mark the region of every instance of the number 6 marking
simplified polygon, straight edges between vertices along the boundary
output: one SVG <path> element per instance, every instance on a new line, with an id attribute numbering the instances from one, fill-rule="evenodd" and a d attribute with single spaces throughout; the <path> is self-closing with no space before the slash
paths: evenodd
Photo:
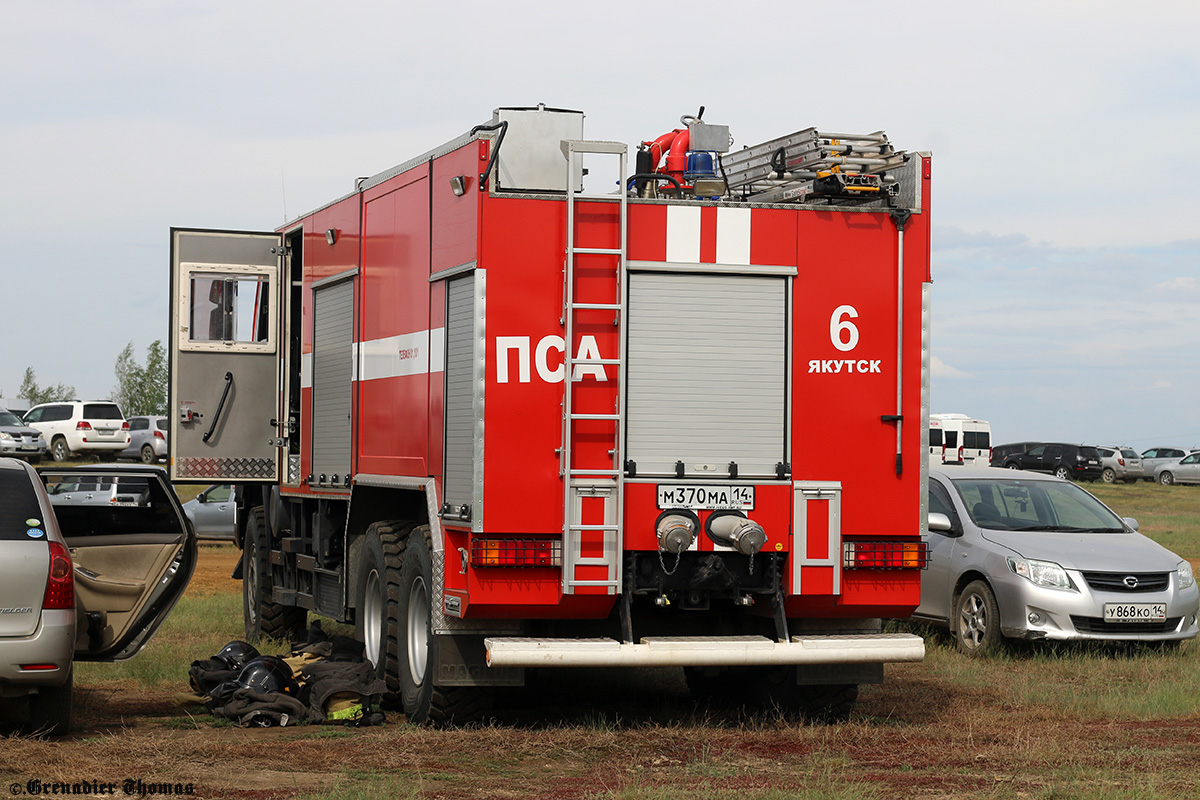
<path id="1" fill-rule="evenodd" d="M 849 305 L 841 305 L 834 310 L 830 320 L 830 335 L 833 346 L 840 351 L 849 351 L 855 348 L 859 340 L 859 332 L 856 326 L 848 320 L 839 320 L 844 315 L 850 318 L 858 318 L 858 313 L 854 307 Z M 848 332 L 848 341 L 842 342 L 842 331 Z"/>

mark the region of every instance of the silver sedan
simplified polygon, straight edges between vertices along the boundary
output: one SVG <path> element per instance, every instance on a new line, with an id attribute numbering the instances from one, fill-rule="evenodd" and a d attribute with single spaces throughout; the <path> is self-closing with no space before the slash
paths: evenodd
<path id="1" fill-rule="evenodd" d="M 1200 452 L 1193 453 L 1179 460 L 1161 465 L 1155 468 L 1155 479 L 1159 484 L 1170 485 L 1178 483 L 1195 484 L 1200 483 Z"/>
<path id="2" fill-rule="evenodd" d="M 921 603 L 913 618 L 949 627 L 962 651 L 976 655 L 1000 649 L 1006 639 L 1176 642 L 1197 637 L 1200 597 L 1191 564 L 1137 531 L 1137 521 L 1121 518 L 1080 486 L 1051 476 L 989 468 L 959 467 L 950 472 L 931 467 L 929 493 L 929 566 L 921 587 Z"/>

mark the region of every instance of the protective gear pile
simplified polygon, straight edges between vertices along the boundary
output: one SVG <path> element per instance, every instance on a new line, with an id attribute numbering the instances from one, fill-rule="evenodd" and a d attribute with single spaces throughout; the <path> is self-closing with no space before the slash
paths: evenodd
<path id="1" fill-rule="evenodd" d="M 256 649 L 245 642 L 233 641 L 209 659 L 194 661 L 189 670 L 189 682 L 194 694 L 190 700 L 203 703 L 217 719 L 227 719 L 242 727 L 283 727 L 303 724 L 338 723 L 354 727 L 382 724 L 385 716 L 377 710 L 386 686 L 371 664 L 364 659 L 362 644 L 349 637 L 326 635 L 317 621 L 308 631 L 307 641 L 294 644 L 287 655 L 260 655 Z"/>

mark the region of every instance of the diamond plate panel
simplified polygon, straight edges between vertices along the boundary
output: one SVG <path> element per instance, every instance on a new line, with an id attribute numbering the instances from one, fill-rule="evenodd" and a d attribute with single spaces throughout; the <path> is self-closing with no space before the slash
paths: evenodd
<path id="1" fill-rule="evenodd" d="M 299 484 L 301 480 L 300 456 L 288 456 L 287 465 L 287 483 L 294 485 Z"/>
<path id="2" fill-rule="evenodd" d="M 522 629 L 520 620 L 480 619 L 461 619 L 445 615 L 443 608 L 444 571 L 445 551 L 437 551 L 431 554 L 434 586 L 431 607 L 432 626 L 435 634 L 470 633 L 491 634 L 520 633 Z M 459 558 L 456 552 L 452 557 Z"/>
<path id="3" fill-rule="evenodd" d="M 259 458 L 179 458 L 176 462 L 177 473 L 182 478 L 241 479 L 271 479 L 275 477 L 276 466 L 273 459 Z"/>

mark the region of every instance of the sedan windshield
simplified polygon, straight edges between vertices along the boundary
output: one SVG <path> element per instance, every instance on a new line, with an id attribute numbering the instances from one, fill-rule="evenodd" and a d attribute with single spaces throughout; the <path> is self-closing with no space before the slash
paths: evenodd
<path id="1" fill-rule="evenodd" d="M 1123 533 L 1126 529 L 1121 520 L 1088 492 L 1069 482 L 1013 479 L 960 479 L 953 482 L 972 520 L 981 528 L 1003 530 L 1108 533 Z"/>

